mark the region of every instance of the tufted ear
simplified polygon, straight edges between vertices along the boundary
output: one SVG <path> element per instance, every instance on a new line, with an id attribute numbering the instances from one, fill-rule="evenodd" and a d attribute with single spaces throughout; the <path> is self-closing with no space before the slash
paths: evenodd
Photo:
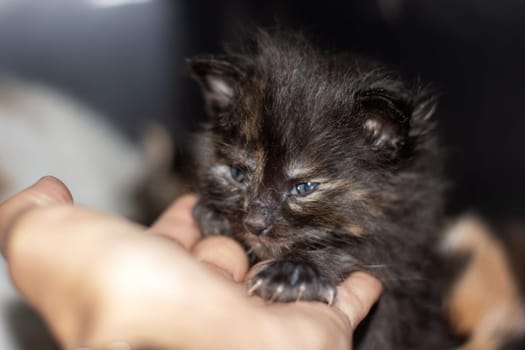
<path id="1" fill-rule="evenodd" d="M 364 133 L 365 138 L 372 148 L 382 153 L 389 158 L 395 157 L 404 147 L 408 140 L 411 117 L 413 112 L 413 108 L 409 102 L 404 98 L 384 89 L 369 89 L 357 93 L 356 100 Z"/>
<path id="2" fill-rule="evenodd" d="M 235 56 L 223 55 L 211 56 L 208 55 L 204 56 L 197 56 L 186 60 L 188 66 L 193 78 L 199 82 L 204 96 L 208 112 L 213 116 L 229 109 L 231 105 L 237 86 L 240 82 L 248 74 L 248 68 L 246 62 L 239 57 Z"/>

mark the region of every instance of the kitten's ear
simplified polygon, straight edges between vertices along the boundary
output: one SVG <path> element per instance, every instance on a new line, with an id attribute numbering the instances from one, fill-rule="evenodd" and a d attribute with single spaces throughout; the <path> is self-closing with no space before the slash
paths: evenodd
<path id="1" fill-rule="evenodd" d="M 236 87 L 239 83 L 248 73 L 248 67 L 246 62 L 242 58 L 235 56 L 223 55 L 211 56 L 210 55 L 193 57 L 186 60 L 188 66 L 193 78 L 197 80 L 201 86 L 209 114 L 216 114 L 227 110 L 231 105 L 235 93 Z"/>
<path id="2" fill-rule="evenodd" d="M 384 89 L 369 89 L 357 93 L 356 100 L 360 116 L 360 120 L 366 141 L 370 144 L 372 148 L 381 152 L 388 157 L 395 157 L 405 145 L 407 141 L 411 118 L 413 110 L 409 103 L 405 99 L 394 94 Z"/>

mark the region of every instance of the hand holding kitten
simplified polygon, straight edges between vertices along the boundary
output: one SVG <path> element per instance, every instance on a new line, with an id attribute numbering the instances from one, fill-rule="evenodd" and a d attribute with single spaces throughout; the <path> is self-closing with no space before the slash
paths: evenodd
<path id="1" fill-rule="evenodd" d="M 66 187 L 56 179 L 46 178 L 0 205 L 0 246 L 9 266 L 13 281 L 28 301 L 44 318 L 52 331 L 64 348 L 80 347 L 105 348 L 113 342 L 123 340 L 133 349 L 143 348 L 228 349 L 236 348 L 307 349 L 349 349 L 352 332 L 378 298 L 382 285 L 368 275 L 361 273 L 352 274 L 339 288 L 335 308 L 318 303 L 267 304 L 259 298 L 246 296 L 244 280 L 248 264 L 242 249 L 234 242 L 224 237 L 201 240 L 189 213 L 196 200 L 189 196 L 175 203 L 150 230 L 161 235 L 145 234 L 146 229 L 122 219 L 84 208 L 72 206 L 72 199 Z M 198 261 L 204 261 L 221 275 L 215 274 Z M 169 241 L 159 235 L 169 236 Z"/>

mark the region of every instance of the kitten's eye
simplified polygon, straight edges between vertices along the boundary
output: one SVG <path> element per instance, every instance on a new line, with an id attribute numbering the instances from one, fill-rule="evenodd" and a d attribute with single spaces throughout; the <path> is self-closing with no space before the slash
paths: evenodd
<path id="1" fill-rule="evenodd" d="M 239 167 L 235 166 L 231 166 L 230 169 L 232 178 L 236 181 L 240 183 L 241 183 L 245 180 L 245 176 L 241 169 Z"/>
<path id="2" fill-rule="evenodd" d="M 291 195 L 298 196 L 304 196 L 309 194 L 314 191 L 317 187 L 319 183 L 311 182 L 302 182 L 304 183 L 299 183 L 294 185 L 290 192 Z"/>

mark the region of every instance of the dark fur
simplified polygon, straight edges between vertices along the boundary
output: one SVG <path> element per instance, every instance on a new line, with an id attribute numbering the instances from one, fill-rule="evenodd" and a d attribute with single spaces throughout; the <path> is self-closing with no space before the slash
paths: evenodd
<path id="1" fill-rule="evenodd" d="M 356 349 L 449 349 L 453 342 L 441 321 L 441 285 L 438 277 L 439 261 L 434 249 L 442 217 L 442 198 L 441 159 L 430 117 L 434 106 L 429 94 L 418 86 L 407 85 L 395 75 L 379 66 L 357 58 L 322 53 L 297 36 L 259 33 L 254 49 L 240 54 L 196 57 L 188 61 L 192 74 L 201 84 L 211 119 L 200 138 L 200 201 L 193 212 L 204 234 L 229 234 L 245 245 L 254 262 L 267 259 L 274 259 L 252 278 L 250 285 L 261 297 L 284 302 L 300 299 L 330 301 L 334 286 L 354 271 L 368 271 L 380 279 L 386 289 L 383 296 L 356 336 Z M 289 193 L 293 185 L 305 181 L 320 182 L 318 189 L 306 197 L 294 197 Z M 238 166 L 246 177 L 243 183 L 236 182 L 228 170 L 230 166 Z M 291 179 L 288 169 L 299 163 L 310 171 Z"/>

